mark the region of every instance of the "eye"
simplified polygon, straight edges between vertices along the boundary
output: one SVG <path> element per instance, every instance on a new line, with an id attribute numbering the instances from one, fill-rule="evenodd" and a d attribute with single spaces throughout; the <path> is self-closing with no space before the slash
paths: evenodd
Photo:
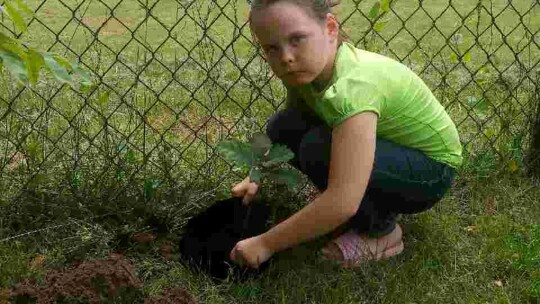
<path id="1" fill-rule="evenodd" d="M 277 51 L 277 47 L 273 45 L 265 45 L 264 47 L 263 45 L 263 50 L 267 53 L 275 53 L 273 52 Z"/>
<path id="2" fill-rule="evenodd" d="M 306 39 L 305 35 L 295 35 L 290 38 L 290 43 L 294 45 L 297 45 L 304 41 L 305 37 Z"/>

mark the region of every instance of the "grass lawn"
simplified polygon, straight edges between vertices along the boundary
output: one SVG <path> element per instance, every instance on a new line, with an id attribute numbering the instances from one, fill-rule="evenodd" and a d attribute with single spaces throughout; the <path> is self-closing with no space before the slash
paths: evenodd
<path id="1" fill-rule="evenodd" d="M 216 284 L 185 269 L 176 259 L 165 260 L 160 248 L 166 240 L 175 243 L 187 217 L 212 202 L 213 194 L 224 196 L 241 174 L 231 174 L 229 167 L 214 155 L 213 146 L 221 139 L 230 135 L 244 137 L 252 131 L 263 128 L 267 118 L 281 106 L 285 92 L 251 44 L 249 28 L 243 26 L 247 13 L 246 1 L 98 0 L 26 0 L 37 15 L 22 38 L 30 45 L 59 53 L 71 59 L 79 58 L 98 81 L 97 88 L 86 95 L 57 84 L 46 75 L 34 90 L 16 88 L 7 73 L 0 73 L 0 189 L 7 189 L 0 193 L 0 303 L 5 303 L 7 290 L 24 277 L 41 278 L 47 269 L 66 267 L 74 261 L 107 256 L 120 241 L 115 237 L 148 230 L 147 214 L 163 217 L 172 228 L 169 233 L 148 244 L 130 245 L 125 255 L 134 261 L 145 295 L 154 295 L 171 286 L 184 287 L 202 303 L 540 303 L 540 187 L 520 174 L 527 138 L 526 133 L 534 92 L 539 87 L 533 76 L 540 62 L 538 1 L 456 1 L 438 0 L 423 1 L 401 0 L 392 3 L 392 11 L 375 18 L 366 18 L 374 1 L 343 1 L 336 11 L 352 41 L 364 48 L 396 58 L 421 75 L 447 109 L 458 126 L 468 157 L 453 190 L 436 208 L 423 214 L 401 218 L 405 234 L 405 252 L 389 261 L 367 263 L 356 270 L 344 270 L 320 259 L 316 253 L 325 240 L 319 240 L 278 254 L 268 271 L 256 280 L 238 284 L 230 282 Z M 289 214 L 306 203 L 290 193 L 280 193 L 275 200 Z M 1 18 L 0 31 L 5 32 L 13 27 Z M 368 30 L 372 22 L 378 30 Z"/>
<path id="2" fill-rule="evenodd" d="M 404 228 L 405 250 L 403 254 L 388 261 L 370 262 L 355 270 L 345 270 L 320 259 L 317 254 L 323 243 L 323 239 L 277 254 L 269 269 L 261 277 L 242 283 L 224 282 L 218 285 L 205 277 L 190 272 L 175 260 L 165 260 L 160 253 L 161 239 L 145 247 L 132 247 L 127 256 L 134 261 L 140 278 L 144 281 L 144 292 L 149 295 L 158 294 L 166 288 L 179 286 L 185 288 L 202 303 L 537 303 L 540 299 L 540 227 L 537 220 L 540 215 L 540 209 L 537 203 L 540 192 L 538 186 L 522 178 L 508 177 L 477 180 L 462 178 L 451 193 L 434 209 L 424 214 L 403 217 L 401 221 Z M 0 286 L 8 287 L 22 277 L 39 276 L 46 268 L 61 266 L 78 251 L 81 257 L 102 256 L 111 250 L 104 243 L 109 233 L 99 234 L 98 224 L 86 223 L 87 238 L 82 232 L 62 236 L 53 232 L 30 238 L 38 244 L 23 239 L 0 243 Z M 37 254 L 45 257 L 45 263 L 34 267 Z M 43 239 L 53 235 L 59 238 L 55 241 Z M 41 244 L 57 244 L 56 248 Z"/>

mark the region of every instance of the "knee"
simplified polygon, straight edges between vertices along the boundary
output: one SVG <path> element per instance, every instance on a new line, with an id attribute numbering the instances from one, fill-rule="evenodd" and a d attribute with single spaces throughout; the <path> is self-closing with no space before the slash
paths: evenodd
<path id="1" fill-rule="evenodd" d="M 294 109 L 290 108 L 277 112 L 267 121 L 266 132 L 267 135 L 273 142 L 280 143 L 288 142 L 290 137 L 295 137 L 300 134 L 303 134 L 308 126 L 308 124 L 302 114 Z"/>
<path id="2" fill-rule="evenodd" d="M 279 127 L 284 125 L 283 122 L 285 119 L 285 115 L 284 111 L 279 111 L 269 118 L 267 122 L 266 129 L 266 135 L 270 138 L 272 142 L 278 142 L 279 140 L 282 127 L 281 128 Z"/>
<path id="3" fill-rule="evenodd" d="M 299 152 L 299 164 L 301 169 L 315 184 L 320 189 L 325 189 L 327 185 L 327 180 L 329 167 L 331 147 L 331 129 L 325 126 L 319 126 L 311 129 L 305 134 L 300 143 Z"/>
<path id="4" fill-rule="evenodd" d="M 318 126 L 310 129 L 303 137 L 300 143 L 300 156 L 306 161 L 329 161 L 331 144 L 332 137 L 331 133 L 331 129 L 325 126 Z"/>

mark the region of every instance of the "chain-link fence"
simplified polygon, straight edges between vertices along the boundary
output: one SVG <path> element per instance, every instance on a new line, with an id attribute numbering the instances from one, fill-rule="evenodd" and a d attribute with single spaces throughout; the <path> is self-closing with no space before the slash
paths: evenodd
<path id="1" fill-rule="evenodd" d="M 2 201 L 11 201 L 24 190 L 37 189 L 57 195 L 80 192 L 111 196 L 132 188 L 140 189 L 142 195 L 149 196 L 163 186 L 191 185 L 201 181 L 216 184 L 231 173 L 230 169 L 215 152 L 216 143 L 230 135 L 244 137 L 254 130 L 261 130 L 269 116 L 284 104 L 284 90 L 262 59 L 254 44 L 246 20 L 249 4 L 241 0 L 26 0 L 36 15 L 29 23 L 27 32 L 18 36 L 30 46 L 57 53 L 82 63 L 91 73 L 97 84 L 90 92 L 82 93 L 45 77 L 33 88 L 18 87 L 6 72 L 0 76 L 0 157 Z M 528 139 L 530 122 L 534 119 L 534 102 L 537 92 L 540 55 L 540 2 L 536 0 L 451 0 L 415 1 L 344 0 L 335 10 L 351 40 L 360 47 L 392 57 L 406 64 L 423 78 L 447 109 L 458 126 L 469 163 L 486 170 L 494 163 L 505 161 L 512 170 L 519 170 Z M 5 16 L 1 15 L 0 31 L 15 36 L 19 34 Z"/>

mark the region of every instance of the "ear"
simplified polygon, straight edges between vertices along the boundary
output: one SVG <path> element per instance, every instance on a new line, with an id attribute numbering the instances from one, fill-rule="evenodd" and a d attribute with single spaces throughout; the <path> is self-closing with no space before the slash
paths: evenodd
<path id="1" fill-rule="evenodd" d="M 332 41 L 336 40 L 338 38 L 339 34 L 339 30 L 340 26 L 335 15 L 328 13 L 326 17 L 326 26 L 327 34 L 331 37 Z"/>

